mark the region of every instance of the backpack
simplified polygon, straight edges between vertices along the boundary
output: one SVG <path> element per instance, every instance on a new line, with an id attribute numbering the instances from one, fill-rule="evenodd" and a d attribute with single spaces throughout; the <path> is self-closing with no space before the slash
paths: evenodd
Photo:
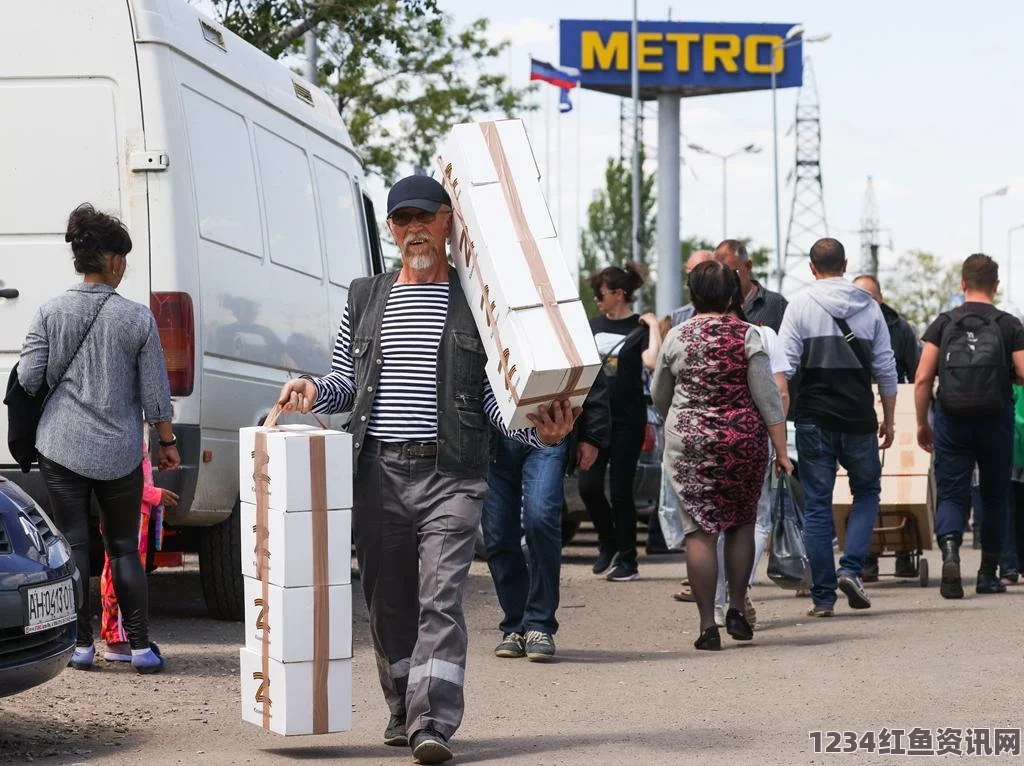
<path id="1" fill-rule="evenodd" d="M 975 314 L 966 314 L 957 319 L 948 314 L 949 321 L 942 334 L 940 348 L 938 401 L 944 412 L 954 416 L 983 416 L 995 414 L 1007 406 L 1011 383 L 1008 358 L 1002 332 L 995 317 L 988 318 Z"/>

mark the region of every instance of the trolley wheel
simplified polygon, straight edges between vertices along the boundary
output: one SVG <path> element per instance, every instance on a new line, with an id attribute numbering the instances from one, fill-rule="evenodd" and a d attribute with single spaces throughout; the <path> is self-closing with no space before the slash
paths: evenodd
<path id="1" fill-rule="evenodd" d="M 921 558 L 919 561 L 919 582 L 921 587 L 928 587 L 929 583 L 929 568 L 927 559 Z"/>

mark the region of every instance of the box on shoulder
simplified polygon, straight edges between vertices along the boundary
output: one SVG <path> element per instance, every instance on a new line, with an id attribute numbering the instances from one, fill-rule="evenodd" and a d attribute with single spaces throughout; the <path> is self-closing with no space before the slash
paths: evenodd
<path id="1" fill-rule="evenodd" d="M 241 429 L 239 435 L 239 483 L 241 502 L 255 504 L 256 498 L 254 451 L 257 432 L 265 432 L 269 461 L 265 470 L 269 480 L 269 508 L 284 512 L 303 512 L 312 510 L 313 494 L 312 483 L 318 479 L 312 475 L 311 444 L 314 438 L 322 438 L 324 443 L 327 509 L 347 509 L 352 507 L 352 440 L 350 435 L 340 431 L 303 426 L 283 426 L 274 428 L 252 427 Z"/>
<path id="2" fill-rule="evenodd" d="M 578 285 L 568 269 L 541 187 L 539 170 L 522 121 L 518 119 L 454 126 L 437 156 L 442 180 L 452 198 L 454 207 L 451 246 L 461 285 L 469 303 L 488 358 L 487 373 L 506 427 L 530 428 L 527 415 L 559 398 L 568 398 L 574 406 L 581 406 L 600 368 L 600 359 L 578 291 Z"/>

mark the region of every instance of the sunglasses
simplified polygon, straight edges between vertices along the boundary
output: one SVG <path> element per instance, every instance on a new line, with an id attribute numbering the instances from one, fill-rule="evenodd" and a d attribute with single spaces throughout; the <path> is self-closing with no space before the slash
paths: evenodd
<path id="1" fill-rule="evenodd" d="M 438 213 L 420 210 L 415 212 L 405 211 L 397 211 L 390 216 L 390 220 L 397 226 L 402 227 L 409 225 L 414 220 L 421 224 L 432 224 L 436 219 Z"/>
<path id="2" fill-rule="evenodd" d="M 620 290 L 603 290 L 599 288 L 599 289 L 594 290 L 593 294 L 596 301 L 602 301 L 605 296 L 616 292 L 620 292 Z"/>

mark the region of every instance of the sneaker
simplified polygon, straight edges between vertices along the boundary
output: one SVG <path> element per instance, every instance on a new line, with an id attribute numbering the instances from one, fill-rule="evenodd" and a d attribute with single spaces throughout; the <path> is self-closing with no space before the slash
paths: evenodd
<path id="1" fill-rule="evenodd" d="M 979 572 L 977 578 L 975 590 L 977 594 L 996 594 L 1005 593 L 1007 589 L 1006 585 L 1002 583 L 999 579 L 992 575 L 983 574 Z"/>
<path id="2" fill-rule="evenodd" d="M 446 738 L 430 728 L 415 732 L 411 740 L 412 753 L 416 762 L 420 764 L 439 764 L 450 760 L 453 755 Z"/>
<path id="3" fill-rule="evenodd" d="M 525 654 L 530 661 L 539 662 L 544 662 L 552 660 L 555 655 L 555 646 L 552 635 L 545 632 L 532 630 L 526 632 L 525 643 Z"/>
<path id="4" fill-rule="evenodd" d="M 138 655 L 133 654 L 131 661 L 134 668 L 141 674 L 152 674 L 161 672 L 164 668 L 165 664 L 159 649 L 155 643 L 151 642 L 149 648 L 145 653 Z"/>
<path id="5" fill-rule="evenodd" d="M 1001 573 L 1000 581 L 1005 585 L 1016 585 L 1018 582 L 1020 577 L 1019 572 L 1012 570 L 1006 570 Z"/>
<path id="6" fill-rule="evenodd" d="M 853 609 L 865 609 L 870 608 L 871 602 L 862 583 L 858 577 L 846 574 L 842 574 L 838 579 L 838 588 L 847 596 L 849 605 Z"/>
<path id="7" fill-rule="evenodd" d="M 816 606 L 807 611 L 807 616 L 815 618 L 830 618 L 834 616 L 834 610 L 830 608 L 821 608 Z"/>
<path id="8" fill-rule="evenodd" d="M 384 741 L 386 745 L 396 747 L 404 747 L 408 745 L 408 739 L 406 729 L 406 716 L 392 714 L 384 733 Z"/>
<path id="9" fill-rule="evenodd" d="M 109 662 L 131 662 L 132 658 L 130 647 L 128 643 L 108 643 L 103 654 L 103 658 Z"/>
<path id="10" fill-rule="evenodd" d="M 879 570 L 878 561 L 875 560 L 866 564 L 862 572 L 862 581 L 865 583 L 874 583 L 879 581 Z"/>
<path id="11" fill-rule="evenodd" d="M 597 560 L 593 566 L 592 573 L 598 576 L 603 576 L 608 574 L 615 566 L 618 559 L 618 552 L 610 552 L 603 549 L 599 551 Z"/>
<path id="12" fill-rule="evenodd" d="M 92 669 L 95 656 L 95 648 L 91 645 L 87 647 L 76 646 L 71 659 L 69 662 L 69 666 L 77 670 L 83 670 L 87 671 Z"/>
<path id="13" fill-rule="evenodd" d="M 606 576 L 607 581 L 620 582 L 624 582 L 633 581 L 639 579 L 638 567 L 636 562 L 619 561 L 611 571 Z"/>
<path id="14" fill-rule="evenodd" d="M 714 610 L 714 617 L 716 626 L 720 628 L 724 628 L 726 624 L 725 614 L 725 610 L 724 606 L 715 605 Z"/>
<path id="15" fill-rule="evenodd" d="M 744 615 L 751 628 L 756 630 L 757 618 L 757 612 L 749 596 L 746 596 L 744 602 Z"/>
<path id="16" fill-rule="evenodd" d="M 495 656 L 501 658 L 521 658 L 526 656 L 525 642 L 524 635 L 513 632 L 504 634 L 503 638 L 495 648 L 494 651 Z"/>

